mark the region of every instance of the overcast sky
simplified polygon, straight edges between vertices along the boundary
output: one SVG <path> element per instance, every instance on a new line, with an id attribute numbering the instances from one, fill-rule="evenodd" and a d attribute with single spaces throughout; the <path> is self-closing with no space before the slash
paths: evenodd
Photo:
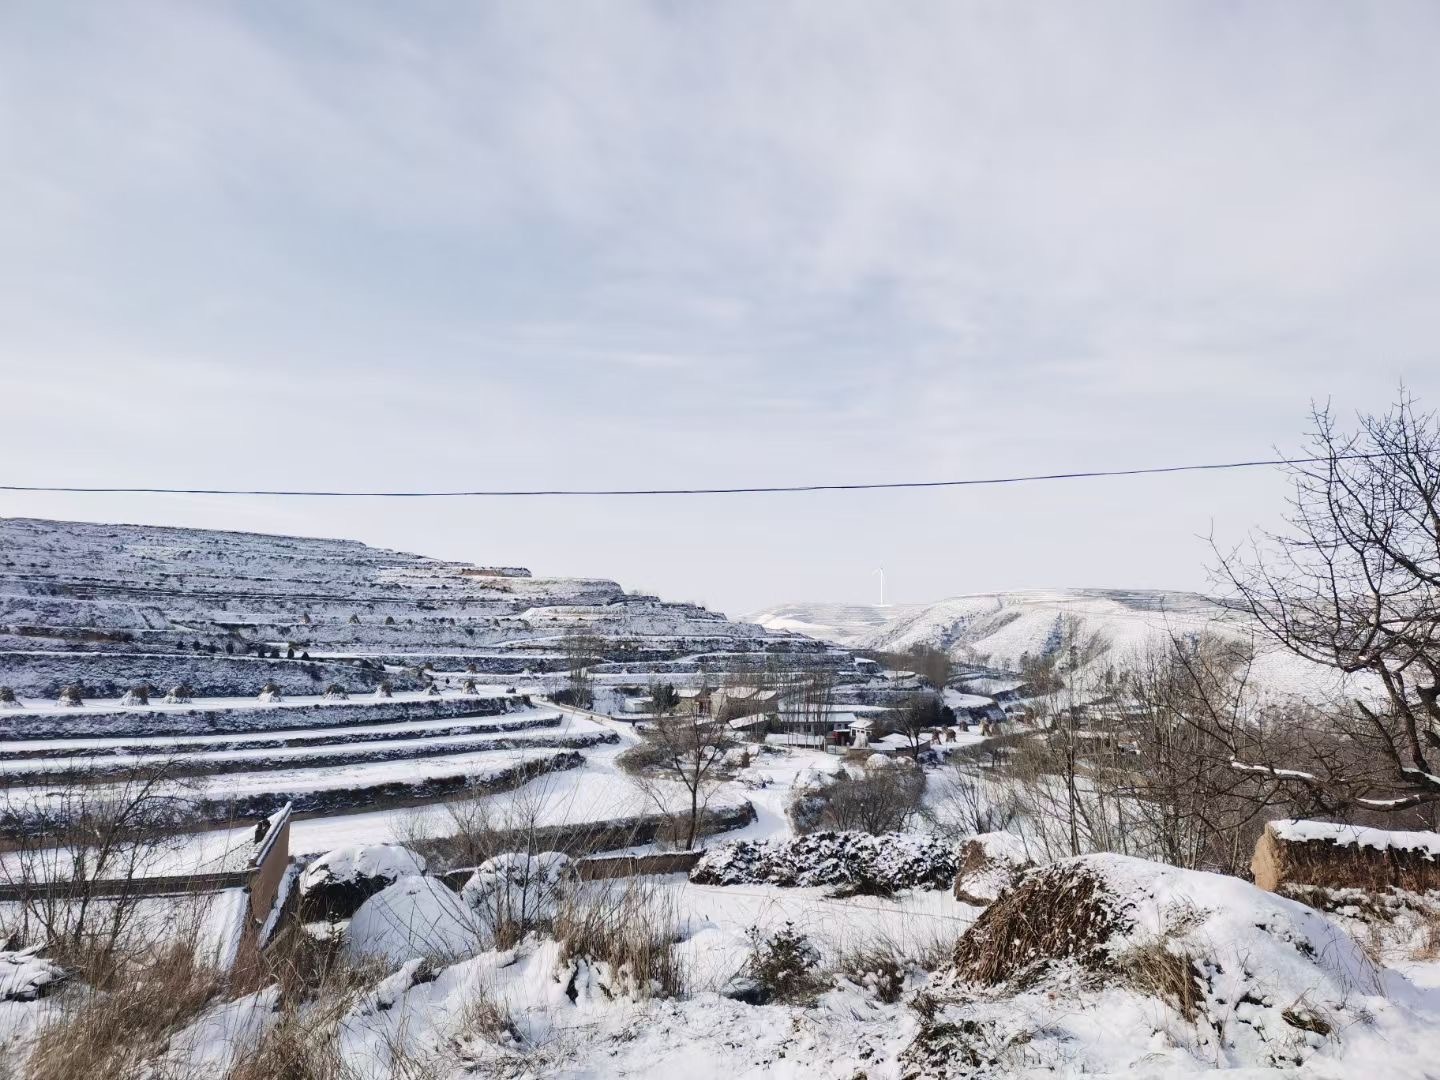
<path id="1" fill-rule="evenodd" d="M 1310 399 L 1331 397 L 1341 410 L 1384 407 L 1403 378 L 1428 406 L 1440 405 L 1440 63 L 1440 6 L 1428 3 L 704 3 L 65 3 L 13 0 L 0 7 L 0 483 L 353 489 L 688 486 L 925 479 L 1246 459 L 1297 446 Z M 1206 532 L 1232 536 L 1274 520 L 1284 487 L 1266 471 L 919 493 L 451 502 L 0 495 L 0 514 L 199 525 L 342 536 L 428 554 L 604 577 L 741 614 L 782 600 L 871 600 L 882 563 L 896 602 L 1031 585 L 1205 586 Z"/>

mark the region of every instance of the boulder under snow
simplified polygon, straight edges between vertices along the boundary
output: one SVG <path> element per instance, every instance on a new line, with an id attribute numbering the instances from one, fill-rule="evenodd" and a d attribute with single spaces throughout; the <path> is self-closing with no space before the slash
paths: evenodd
<path id="1" fill-rule="evenodd" d="M 950 887 L 957 869 L 953 845 L 932 836 L 905 833 L 871 834 L 859 832 L 817 832 L 789 839 L 761 841 L 744 840 L 728 842 L 709 849 L 692 870 L 689 878 L 695 883 L 720 885 L 769 884 L 784 886 L 878 886 L 885 889 Z"/>
<path id="2" fill-rule="evenodd" d="M 402 845 L 352 845 L 332 850 L 311 863 L 302 874 L 299 881 L 299 905 L 302 918 L 343 918 L 351 915 L 369 898 L 403 877 L 425 873 L 426 865 L 422 857 Z"/>
<path id="3" fill-rule="evenodd" d="M 354 961 L 382 959 L 394 966 L 418 957 L 449 963 L 479 952 L 481 935 L 475 919 L 459 896 L 434 877 L 412 875 L 401 878 L 369 898 L 354 912 L 345 933 L 345 952 Z"/>

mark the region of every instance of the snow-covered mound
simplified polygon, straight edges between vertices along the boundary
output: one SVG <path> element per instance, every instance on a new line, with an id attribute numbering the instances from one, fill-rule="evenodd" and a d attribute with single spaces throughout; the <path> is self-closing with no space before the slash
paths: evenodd
<path id="1" fill-rule="evenodd" d="M 353 912 L 367 899 L 403 877 L 423 874 L 426 868 L 425 859 L 401 845 L 379 844 L 375 845 L 352 845 L 332 850 L 312 862 L 300 876 L 299 892 L 302 911 L 308 917 L 323 915 L 343 917 Z"/>
<path id="2" fill-rule="evenodd" d="M 1104 1052 L 1104 1059 L 1072 1061 L 1075 1071 L 1102 1071 L 1187 1058 L 1222 1067 L 1256 1066 L 1295 1067 L 1338 1053 L 1348 1042 L 1415 1038 L 1409 1008 L 1419 1003 L 1419 992 L 1398 974 L 1376 966 L 1356 941 L 1317 911 L 1230 877 L 1186 870 L 1121 856 L 1094 854 L 1026 872 L 1017 887 L 987 909 L 957 943 L 953 963 L 957 985 L 982 991 L 975 1001 L 963 992 L 943 1020 L 971 1033 L 988 1026 L 996 1036 L 1043 1014 L 1048 1017 L 1044 1040 Z M 1070 1001 L 1072 1008 L 1057 1011 L 1056 1000 Z M 1117 1051 L 1134 1057 L 1117 1061 Z"/>
<path id="3" fill-rule="evenodd" d="M 434 877 L 412 875 L 401 878 L 366 900 L 354 914 L 345 932 L 345 951 L 352 960 L 382 959 L 396 965 L 417 958 L 451 961 L 475 954 L 481 948 L 478 927 L 459 896 Z"/>
<path id="4" fill-rule="evenodd" d="M 953 845 L 931 836 L 895 833 L 877 835 L 855 832 L 817 832 L 791 839 L 764 841 L 738 840 L 710 848 L 692 870 L 689 878 L 695 883 L 716 885 L 769 884 L 785 886 L 877 886 L 885 889 L 950 887 L 957 869 Z"/>
<path id="5" fill-rule="evenodd" d="M 530 855 L 523 853 L 505 853 L 483 862 L 461 889 L 465 904 L 489 927 L 496 928 L 504 924 L 527 926 L 554 918 L 565 889 L 576 877 L 571 858 L 561 852 L 547 851 Z"/>
<path id="6" fill-rule="evenodd" d="M 1034 865 L 1036 855 L 1022 837 L 1012 832 L 998 831 L 974 835 L 961 843 L 953 892 L 956 899 L 968 903 L 983 905 L 991 903 L 1015 883 L 1021 873 Z"/>
<path id="7" fill-rule="evenodd" d="M 16 951 L 0 951 L 0 1002 L 27 1002 L 36 1000 L 47 995 L 67 977 L 65 971 L 52 961 L 36 955 L 38 948 Z"/>

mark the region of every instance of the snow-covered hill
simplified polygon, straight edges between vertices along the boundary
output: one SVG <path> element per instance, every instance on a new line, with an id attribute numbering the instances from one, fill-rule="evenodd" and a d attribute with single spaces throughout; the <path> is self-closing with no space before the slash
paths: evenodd
<path id="1" fill-rule="evenodd" d="M 897 619 L 925 610 L 925 605 L 879 605 L 832 603 L 794 603 L 784 604 L 745 616 L 746 621 L 774 630 L 794 632 L 847 647 L 861 647 Z"/>
<path id="2" fill-rule="evenodd" d="M 1332 673 L 1277 649 L 1265 640 L 1248 616 L 1199 594 L 1179 591 L 1103 589 L 1051 589 L 978 594 L 954 597 L 928 605 L 892 606 L 790 603 L 748 617 L 761 626 L 794 630 L 862 650 L 904 651 L 922 645 L 943 649 L 959 663 L 1017 672 L 1026 657 L 1048 656 L 1075 644 L 1087 664 L 1125 664 L 1174 637 L 1189 638 L 1208 632 L 1254 644 L 1256 657 L 1253 677 L 1260 686 L 1308 698 L 1333 694 L 1337 682 Z"/>
<path id="3" fill-rule="evenodd" d="M 707 609 L 626 592 L 612 580 L 581 578 L 538 578 L 523 568 L 478 566 L 375 548 L 353 541 L 158 527 L 5 519 L 0 520 L 0 685 L 49 696 L 73 676 L 108 694 L 133 671 L 150 680 L 157 669 L 205 694 L 252 694 L 268 679 L 292 693 L 334 680 L 359 690 L 394 669 L 430 663 L 439 670 L 502 674 L 562 668 L 566 637 L 579 633 L 594 638 L 604 659 L 640 666 L 702 655 L 721 658 L 734 653 L 803 652 L 817 657 L 839 653 L 810 638 L 733 621 Z"/>

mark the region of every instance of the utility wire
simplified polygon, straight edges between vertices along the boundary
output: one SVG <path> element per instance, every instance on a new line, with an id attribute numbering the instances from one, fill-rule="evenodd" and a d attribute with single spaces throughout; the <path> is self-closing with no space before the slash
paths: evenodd
<path id="1" fill-rule="evenodd" d="M 1322 457 L 1280 458 L 1232 462 L 1023 475 L 1003 477 L 947 480 L 691 488 L 482 490 L 420 491 L 357 491 L 89 486 L 59 486 L 0 484 L 0 491 L 79 494 L 141 494 L 358 498 L 557 497 L 601 497 L 756 494 L 949 488 L 1211 471 L 1232 470 L 1268 466 L 1295 466 L 1335 460 L 1344 461 L 1387 457 L 1383 452 Z"/>

